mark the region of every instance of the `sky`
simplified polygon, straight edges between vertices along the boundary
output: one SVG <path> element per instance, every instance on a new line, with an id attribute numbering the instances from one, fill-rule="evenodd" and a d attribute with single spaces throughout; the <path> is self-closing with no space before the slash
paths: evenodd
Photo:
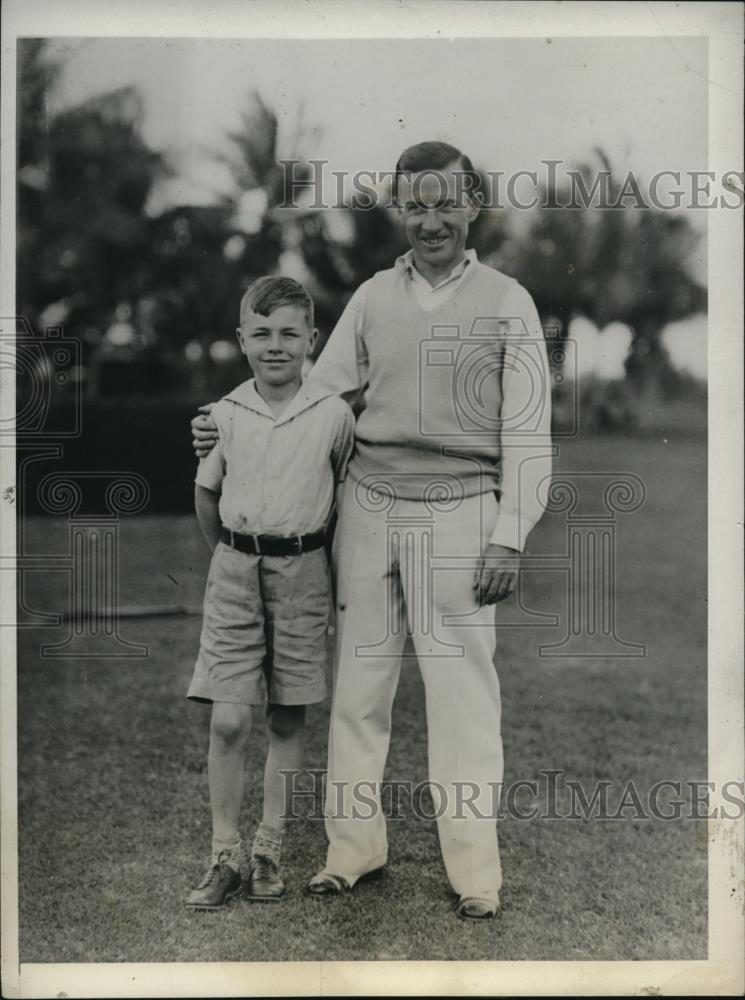
<path id="1" fill-rule="evenodd" d="M 602 146 L 621 175 L 632 169 L 644 182 L 659 170 L 703 170 L 707 159 L 707 52 L 705 39 L 661 38 L 604 38 L 405 40 L 381 39 L 349 40 L 72 39 L 54 43 L 67 62 L 57 102 L 65 106 L 110 89 L 136 84 L 146 100 L 145 139 L 170 155 L 191 194 L 206 200 L 222 180 L 212 158 L 253 89 L 279 114 L 281 154 L 293 153 L 291 137 L 299 122 L 320 128 L 320 136 L 305 152 L 327 159 L 334 170 L 390 170 L 404 147 L 425 138 L 441 138 L 467 151 L 480 168 L 510 172 L 535 169 L 544 159 L 593 160 L 593 147 Z M 702 224 L 698 211 L 693 224 Z"/>

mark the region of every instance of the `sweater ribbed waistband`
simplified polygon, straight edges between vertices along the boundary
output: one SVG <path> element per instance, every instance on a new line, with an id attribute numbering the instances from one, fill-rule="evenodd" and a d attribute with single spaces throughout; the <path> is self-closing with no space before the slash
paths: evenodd
<path id="1" fill-rule="evenodd" d="M 358 490 L 369 492 L 371 501 L 377 496 L 432 503 L 438 506 L 452 506 L 467 497 L 499 491 L 499 469 L 487 461 L 467 458 L 456 460 L 451 456 L 438 460 L 430 454 L 417 455 L 408 450 L 402 462 L 400 452 L 396 456 L 399 460 L 394 464 L 390 463 L 390 449 L 374 448 L 372 457 L 360 449 L 349 464 L 349 475 L 357 484 Z"/>

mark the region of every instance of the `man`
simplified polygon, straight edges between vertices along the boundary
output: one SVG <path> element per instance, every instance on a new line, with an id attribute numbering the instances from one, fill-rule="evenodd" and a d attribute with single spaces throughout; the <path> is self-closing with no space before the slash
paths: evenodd
<path id="1" fill-rule="evenodd" d="M 496 829 L 496 808 L 503 771 L 499 686 L 495 666 L 495 603 L 512 595 L 526 538 L 543 512 L 541 493 L 550 473 L 550 394 L 548 368 L 540 321 L 529 294 L 512 279 L 480 263 L 465 242 L 479 206 L 473 192 L 476 175 L 469 159 L 449 144 L 428 141 L 404 150 L 395 170 L 394 195 L 411 249 L 390 270 L 379 272 L 354 293 L 310 376 L 318 386 L 348 396 L 366 392 L 355 434 L 355 449 L 340 504 L 335 553 L 337 609 L 337 655 L 329 737 L 326 824 L 329 847 L 325 867 L 307 885 L 311 896 L 332 896 L 351 890 L 357 881 L 377 873 L 387 862 L 386 825 L 379 800 L 390 736 L 391 711 L 407 632 L 413 638 L 426 692 L 430 785 L 442 800 L 435 803 L 441 851 L 450 883 L 458 896 L 457 914 L 476 921 L 496 915 L 502 879 Z M 209 442 L 209 422 L 197 417 L 193 423 L 196 448 Z"/>

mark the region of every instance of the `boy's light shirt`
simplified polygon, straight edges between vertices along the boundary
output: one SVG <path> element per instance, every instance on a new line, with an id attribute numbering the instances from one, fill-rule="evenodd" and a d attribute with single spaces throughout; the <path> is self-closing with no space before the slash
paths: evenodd
<path id="1" fill-rule="evenodd" d="M 239 386 L 216 404 L 211 413 L 219 431 L 218 445 L 198 465 L 195 483 L 220 494 L 219 509 L 222 524 L 237 532 L 288 536 L 318 531 L 324 527 L 330 512 L 336 485 L 343 480 L 354 443 L 354 418 L 348 406 L 333 393 L 305 382 L 279 418 L 257 392 L 254 379 L 250 379 Z"/>
<path id="2" fill-rule="evenodd" d="M 503 435 L 499 514 L 490 542 L 522 551 L 530 532 L 544 512 L 546 488 L 551 472 L 550 388 L 551 382 L 541 323 L 531 295 L 516 281 L 505 298 L 502 308 L 503 318 L 523 319 L 532 345 L 539 344 L 543 369 L 542 382 L 548 394 L 534 433 L 528 437 Z M 369 281 L 365 281 L 352 295 L 308 379 L 314 384 L 337 394 L 354 394 L 368 383 L 367 357 L 361 337 Z M 535 383 L 535 347 L 527 364 L 520 363 L 521 337 L 507 336 L 502 381 L 502 419 L 531 410 Z M 394 266 L 406 272 L 418 303 L 424 311 L 435 310 L 452 295 L 478 260 L 475 251 L 469 249 L 447 279 L 433 288 L 415 269 L 412 250 L 398 258 Z"/>

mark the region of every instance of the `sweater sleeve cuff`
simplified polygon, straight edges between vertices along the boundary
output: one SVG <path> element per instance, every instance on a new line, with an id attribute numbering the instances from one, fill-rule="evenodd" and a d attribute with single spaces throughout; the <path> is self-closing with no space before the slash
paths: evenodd
<path id="1" fill-rule="evenodd" d="M 523 550 L 529 529 L 524 518 L 521 518 L 519 514 L 501 510 L 498 514 L 497 521 L 489 543 L 521 551 Z"/>

